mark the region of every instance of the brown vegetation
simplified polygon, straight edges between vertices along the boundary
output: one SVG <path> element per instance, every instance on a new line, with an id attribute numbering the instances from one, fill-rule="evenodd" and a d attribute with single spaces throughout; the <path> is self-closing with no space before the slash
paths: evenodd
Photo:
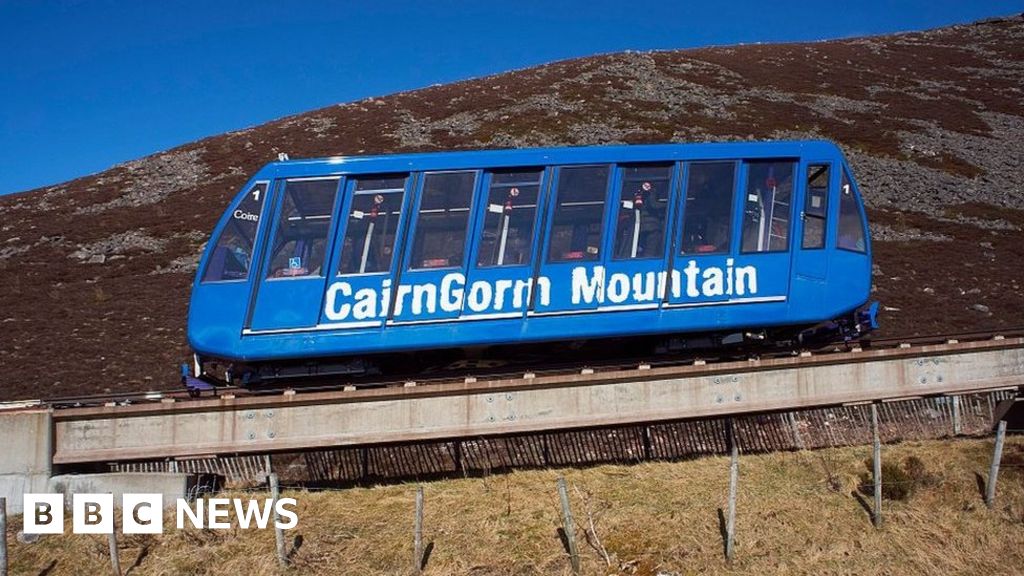
<path id="1" fill-rule="evenodd" d="M 993 440 L 927 441 L 883 447 L 883 457 L 904 474 L 923 479 L 912 493 L 884 502 L 882 528 L 876 531 L 856 495 L 870 446 L 740 456 L 736 552 L 733 563 L 725 563 L 718 513 L 727 503 L 729 459 L 725 458 L 524 472 L 425 483 L 424 543 L 430 549 L 425 574 L 570 574 L 569 561 L 557 534 L 561 522 L 555 478 L 564 474 L 569 486 L 584 574 L 824 574 L 1015 574 L 1024 563 L 1020 536 L 1024 526 L 1024 443 L 1012 436 L 1007 441 L 996 506 L 984 507 L 977 480 L 987 474 Z M 301 539 L 292 557 L 294 568 L 284 573 L 277 568 L 272 530 L 168 530 L 164 536 L 130 536 L 121 538 L 122 566 L 133 566 L 131 574 L 402 574 L 411 573 L 414 485 L 406 484 L 325 492 L 285 491 L 298 500 L 299 526 L 288 534 L 289 550 Z M 102 536 L 45 536 L 34 545 L 12 544 L 13 574 L 35 574 L 52 565 L 51 575 L 109 572 L 105 540 Z M 11 543 L 19 519 L 10 524 Z"/>

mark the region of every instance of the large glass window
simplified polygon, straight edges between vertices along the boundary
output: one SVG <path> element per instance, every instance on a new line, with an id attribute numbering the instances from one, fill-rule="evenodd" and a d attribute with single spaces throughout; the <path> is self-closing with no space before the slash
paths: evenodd
<path id="1" fill-rule="evenodd" d="M 322 276 L 327 244 L 327 236 L 330 228 L 335 198 L 338 186 L 338 179 L 286 181 L 275 237 L 269 256 L 268 278 L 286 278 Z"/>
<path id="2" fill-rule="evenodd" d="M 530 260 L 534 225 L 539 191 L 543 170 L 539 169 L 496 172 L 492 174 L 485 214 L 477 260 L 477 265 L 481 267 L 519 265 L 527 264 Z"/>
<path id="3" fill-rule="evenodd" d="M 858 200 L 850 182 L 847 172 L 843 169 L 840 190 L 839 220 L 838 231 L 838 248 L 866 253 L 866 243 L 863 223 Z"/>
<path id="4" fill-rule="evenodd" d="M 344 236 L 338 274 L 353 274 L 386 272 L 391 269 L 397 232 L 403 203 L 407 176 L 371 176 L 358 178 L 355 185 Z"/>
<path id="5" fill-rule="evenodd" d="M 795 167 L 794 162 L 759 161 L 747 163 L 748 169 L 741 244 L 742 253 L 788 251 L 788 238 Z"/>
<path id="6" fill-rule="evenodd" d="M 211 254 L 203 276 L 203 282 L 247 279 L 254 248 L 255 238 L 267 189 L 267 183 L 259 183 L 252 187 L 235 207 Z"/>
<path id="7" fill-rule="evenodd" d="M 425 175 L 409 268 L 426 269 L 462 266 L 473 193 L 477 173 L 473 171 L 461 172 L 429 173 Z"/>
<path id="8" fill-rule="evenodd" d="M 681 244 L 681 254 L 712 254 L 729 252 L 731 241 L 731 218 L 735 185 L 735 162 L 708 162 L 706 163 L 694 163 L 689 166 Z"/>
<path id="9" fill-rule="evenodd" d="M 649 258 L 660 258 L 664 252 L 664 236 L 670 190 L 671 164 L 658 166 L 637 166 L 624 168 L 619 198 L 614 247 L 614 259 Z"/>
<path id="10" fill-rule="evenodd" d="M 824 247 L 827 216 L 827 203 L 830 175 L 830 164 L 813 164 L 808 167 L 806 193 L 803 214 L 803 236 L 801 245 L 803 249 L 819 249 Z"/>
<path id="11" fill-rule="evenodd" d="M 557 190 L 557 203 L 553 214 L 548 260 L 552 262 L 599 260 L 603 229 L 604 209 L 610 171 L 608 166 L 565 167 L 559 170 Z"/>

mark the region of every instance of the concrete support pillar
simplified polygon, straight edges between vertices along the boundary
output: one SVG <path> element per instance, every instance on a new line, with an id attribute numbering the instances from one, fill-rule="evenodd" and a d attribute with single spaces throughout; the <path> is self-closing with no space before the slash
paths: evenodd
<path id="1" fill-rule="evenodd" d="M 23 511 L 23 494 L 28 493 L 46 492 L 51 472 L 52 434 L 52 412 L 48 409 L 32 410 L 0 411 L 0 437 L 5 445 L 0 450 L 0 495 L 7 498 L 8 513 L 20 515 Z"/>

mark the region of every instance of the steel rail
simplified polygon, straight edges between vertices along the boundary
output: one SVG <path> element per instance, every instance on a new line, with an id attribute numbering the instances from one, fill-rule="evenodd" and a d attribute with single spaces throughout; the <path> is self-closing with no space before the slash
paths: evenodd
<path id="1" fill-rule="evenodd" d="M 402 386 L 409 380 L 415 380 L 422 385 L 461 381 L 467 376 L 492 379 L 511 377 L 524 371 L 513 372 L 506 370 L 479 371 L 456 375 L 450 373 L 409 375 L 405 378 L 373 381 L 352 380 L 314 384 L 297 382 L 285 387 L 249 390 L 232 386 L 219 388 L 217 394 L 240 396 L 280 394 L 291 390 L 303 394 L 321 392 L 340 391 L 352 386 L 384 388 Z M 122 405 L 144 403 L 157 403 L 171 399 L 178 401 L 193 400 L 181 387 L 172 389 L 140 392 L 110 393 L 36 400 L 0 402 L 0 410 L 21 408 L 29 405 L 66 409 L 114 404 Z M 908 345 L 938 344 L 952 341 L 961 342 L 1017 337 L 1024 337 L 1024 327 L 996 332 L 976 332 L 948 335 L 927 335 L 908 337 L 897 337 L 826 345 L 810 352 L 814 354 L 844 353 L 855 347 L 877 350 Z M 687 359 L 656 357 L 605 360 L 571 363 L 548 363 L 526 371 L 539 375 L 562 375 L 586 369 L 597 371 L 622 370 L 641 364 L 660 367 L 691 365 L 696 357 Z M 798 352 L 781 350 L 766 352 L 761 355 L 768 358 L 788 357 Z M 729 360 L 708 357 L 704 365 L 710 367 Z"/>

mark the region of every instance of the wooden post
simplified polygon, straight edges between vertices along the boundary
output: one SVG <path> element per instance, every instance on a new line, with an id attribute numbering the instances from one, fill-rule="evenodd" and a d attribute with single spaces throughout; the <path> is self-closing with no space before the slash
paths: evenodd
<path id="1" fill-rule="evenodd" d="M 0 497 L 0 576 L 8 576 L 8 559 L 6 533 L 7 526 L 6 519 L 6 497 Z"/>
<path id="2" fill-rule="evenodd" d="M 958 436 L 962 434 L 961 409 L 961 396 L 952 396 L 953 427 L 954 436 Z"/>
<path id="3" fill-rule="evenodd" d="M 421 485 L 417 490 L 415 500 L 414 540 L 414 560 L 413 568 L 414 574 L 422 574 L 422 568 L 423 555 L 422 540 L 423 510 L 423 488 Z"/>
<path id="4" fill-rule="evenodd" d="M 563 529 L 569 549 L 572 569 L 574 575 L 578 576 L 580 573 L 580 562 L 575 540 L 574 520 L 571 511 L 564 477 L 559 476 L 557 483 L 561 504 L 563 520 Z"/>
<path id="5" fill-rule="evenodd" d="M 996 486 L 1001 459 L 1007 424 L 1006 420 L 1001 420 L 998 424 L 994 451 L 987 483 L 985 501 L 986 505 L 991 508 L 993 506 L 996 493 Z"/>
<path id="6" fill-rule="evenodd" d="M 728 505 L 728 513 L 726 527 L 726 556 L 727 560 L 732 560 L 734 549 L 737 490 L 738 480 L 738 446 L 736 441 L 734 431 L 733 422 L 730 418 L 728 428 L 728 439 L 730 447 L 731 456 L 730 471 L 730 483 Z"/>
<path id="7" fill-rule="evenodd" d="M 873 478 L 874 498 L 873 523 L 876 528 L 880 527 L 882 522 L 881 510 L 882 490 L 881 457 L 880 439 L 877 404 L 871 403 L 871 415 L 873 439 Z"/>
<path id="8" fill-rule="evenodd" d="M 279 565 L 283 568 L 288 567 L 288 561 L 286 553 L 283 529 L 279 528 L 280 517 L 276 509 L 276 504 L 279 498 L 279 480 L 276 473 L 269 473 L 269 480 L 272 496 L 272 505 L 274 508 L 273 520 L 274 522 L 276 550 Z"/>
<path id="9" fill-rule="evenodd" d="M 116 535 L 116 525 L 108 535 L 109 545 L 109 549 L 112 567 L 113 576 L 122 576 Z"/>

